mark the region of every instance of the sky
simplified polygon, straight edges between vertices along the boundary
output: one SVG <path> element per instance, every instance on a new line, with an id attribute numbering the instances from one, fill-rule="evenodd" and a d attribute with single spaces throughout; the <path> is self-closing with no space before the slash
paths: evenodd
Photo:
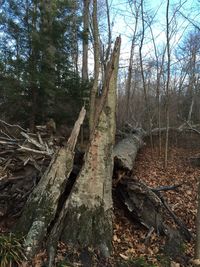
<path id="1" fill-rule="evenodd" d="M 120 62 L 121 66 L 127 66 L 130 52 L 131 38 L 133 34 L 133 28 L 135 24 L 135 21 L 131 12 L 130 6 L 127 2 L 128 0 L 109 0 L 112 25 L 113 38 L 120 34 L 121 34 L 122 39 L 121 58 Z M 163 47 L 166 43 L 166 19 L 165 17 L 167 0 L 144 0 L 144 9 L 150 16 L 154 17 L 152 27 L 153 33 L 156 40 L 156 45 L 158 49 Z M 185 16 L 189 18 L 200 26 L 200 1 L 196 0 L 170 0 L 170 12 L 169 17 L 171 18 L 173 15 L 178 3 L 181 4 L 180 12 Z M 193 27 L 191 23 L 186 20 L 180 13 L 176 15 L 176 20 L 172 20 L 174 26 L 176 21 L 176 28 L 175 26 L 176 33 L 171 40 L 171 48 L 175 47 L 189 31 Z M 150 30 L 146 29 L 143 52 L 144 59 L 150 56 L 150 53 L 154 50 L 150 32 Z M 133 1 L 129 0 L 129 2 Z"/>

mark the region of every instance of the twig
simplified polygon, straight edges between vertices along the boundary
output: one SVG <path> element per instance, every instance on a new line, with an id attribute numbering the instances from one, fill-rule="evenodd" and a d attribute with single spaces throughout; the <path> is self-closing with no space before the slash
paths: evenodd
<path id="1" fill-rule="evenodd" d="M 164 191 L 175 190 L 180 187 L 182 186 L 182 184 L 178 184 L 178 185 L 167 186 L 163 186 L 155 188 L 151 188 L 152 191 L 155 192 Z"/>
<path id="2" fill-rule="evenodd" d="M 145 245 L 149 245 L 150 238 L 154 231 L 155 230 L 153 226 L 149 229 L 149 231 L 146 236 L 145 239 L 144 243 Z"/>
<path id="3" fill-rule="evenodd" d="M 14 125 L 16 124 L 12 125 L 2 120 L 0 120 L 0 122 L 6 125 L 7 126 L 11 127 L 15 127 L 25 132 L 28 132 L 20 126 L 18 125 Z"/>
<path id="4" fill-rule="evenodd" d="M 165 207 L 169 214 L 173 219 L 175 223 L 179 226 L 180 230 L 186 239 L 186 240 L 190 241 L 192 237 L 191 233 L 189 231 L 182 221 L 176 216 L 170 208 L 165 201 L 165 200 L 162 195 L 158 192 L 156 192 L 156 194 L 160 199 L 162 202 L 164 207 Z"/>
<path id="5" fill-rule="evenodd" d="M 51 156 L 53 153 L 53 152 L 51 149 L 49 152 L 45 151 L 41 151 L 39 150 L 33 149 L 19 145 L 20 148 L 16 149 L 18 150 L 22 150 L 31 152 L 39 154 Z"/>
<path id="6" fill-rule="evenodd" d="M 39 143 L 34 139 L 32 138 L 27 134 L 23 132 L 21 132 L 21 135 L 25 137 L 29 143 L 31 143 L 37 147 L 41 150 L 43 151 L 46 150 L 44 146 Z"/>

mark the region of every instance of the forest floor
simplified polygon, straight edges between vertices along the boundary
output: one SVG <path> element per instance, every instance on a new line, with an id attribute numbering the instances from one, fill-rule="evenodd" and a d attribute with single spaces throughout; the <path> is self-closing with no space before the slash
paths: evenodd
<path id="1" fill-rule="evenodd" d="M 140 179 L 152 188 L 182 184 L 177 190 L 173 190 L 162 193 L 165 199 L 173 211 L 185 224 L 191 233 L 195 236 L 195 224 L 197 209 L 197 181 L 200 176 L 200 167 L 195 167 L 190 165 L 188 158 L 197 154 L 200 152 L 200 150 L 191 150 L 180 148 L 170 148 L 169 155 L 168 166 L 166 170 L 164 168 L 164 158 L 158 156 L 158 151 L 153 151 L 153 155 L 151 155 L 151 149 L 147 146 L 139 151 L 135 164 L 134 174 L 140 181 Z M 160 266 L 164 267 L 173 266 L 189 266 L 188 262 L 185 264 L 182 262 L 187 262 L 194 257 L 194 240 L 186 244 L 183 248 L 183 253 L 177 261 L 178 263 L 172 261 L 169 256 L 163 254 L 162 249 L 165 239 L 163 236 L 159 236 L 154 233 L 151 236 L 147 246 L 144 243 L 148 230 L 135 223 L 130 221 L 125 215 L 123 210 L 115 206 L 114 235 L 113 239 L 115 260 L 120 258 L 128 263 L 121 266 Z M 117 263 L 112 266 L 118 266 Z M 166 220 L 170 220 L 170 218 L 166 218 Z"/>
<path id="2" fill-rule="evenodd" d="M 154 267 L 158 266 L 165 267 L 170 267 L 191 266 L 185 263 L 194 257 L 194 240 L 184 246 L 182 255 L 178 259 L 174 260 L 164 254 L 162 249 L 165 241 L 165 237 L 159 236 L 154 232 L 151 235 L 147 245 L 145 241 L 148 230 L 136 222 L 127 217 L 126 212 L 120 206 L 118 199 L 114 198 L 114 226 L 113 245 L 114 249 L 112 257 L 108 260 L 104 260 L 94 251 L 90 251 L 78 252 L 73 250 L 73 248 L 67 247 L 63 244 L 59 243 L 58 253 L 56 259 L 56 266 L 63 267 L 74 267 L 78 266 L 89 267 L 109 267 Z M 191 150 L 180 148 L 170 148 L 169 155 L 168 168 L 164 170 L 164 158 L 158 156 L 158 151 L 154 150 L 151 156 L 151 150 L 148 146 L 144 146 L 139 152 L 135 164 L 133 175 L 144 182 L 152 188 L 163 186 L 182 184 L 178 189 L 165 192 L 162 193 L 165 199 L 173 211 L 185 224 L 191 233 L 195 236 L 195 224 L 197 208 L 197 181 L 200 176 L 200 167 L 194 167 L 189 163 L 188 158 L 200 153 L 200 150 Z M 46 252 L 42 251 L 34 258 L 31 266 L 38 267 L 45 266 L 46 256 Z M 166 220 L 171 220 L 166 217 Z"/>

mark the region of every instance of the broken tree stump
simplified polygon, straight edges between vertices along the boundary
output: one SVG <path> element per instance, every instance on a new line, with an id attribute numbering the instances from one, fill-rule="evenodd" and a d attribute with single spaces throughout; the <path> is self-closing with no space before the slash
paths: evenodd
<path id="1" fill-rule="evenodd" d="M 31 194 L 26 204 L 22 215 L 17 223 L 15 227 L 15 232 L 19 232 L 25 236 L 25 246 L 27 254 L 30 257 L 34 255 L 40 247 L 43 240 L 47 233 L 48 228 L 54 220 L 60 198 L 65 189 L 66 182 L 71 172 L 73 167 L 74 157 L 74 150 L 79 132 L 80 131 L 80 127 L 83 122 L 86 112 L 85 108 L 82 109 L 76 122 L 70 137 L 67 143 L 66 147 L 63 147 L 58 150 L 53 157 L 49 166 L 36 187 Z"/>
<path id="2" fill-rule="evenodd" d="M 91 246 L 99 249 L 103 256 L 109 256 L 112 246 L 112 184 L 113 162 L 113 149 L 115 133 L 115 119 L 116 97 L 116 85 L 121 38 L 117 38 L 111 59 L 108 66 L 106 74 L 106 79 L 104 83 L 103 92 L 100 100 L 100 104 L 97 108 L 93 132 L 90 144 L 85 156 L 85 161 L 75 184 L 68 199 L 67 200 L 57 221 L 54 226 L 50 239 L 50 244 L 49 253 L 53 253 L 56 245 L 55 239 L 59 239 L 59 234 L 62 230 L 61 237 L 61 241 L 82 247 Z M 50 255 L 52 260 L 53 255 Z"/>

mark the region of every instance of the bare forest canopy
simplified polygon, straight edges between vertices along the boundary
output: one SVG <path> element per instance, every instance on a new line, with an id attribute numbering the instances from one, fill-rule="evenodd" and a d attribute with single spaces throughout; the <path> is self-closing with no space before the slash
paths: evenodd
<path id="1" fill-rule="evenodd" d="M 72 125 L 83 103 L 89 106 L 90 89 L 95 78 L 94 53 L 94 30 L 92 24 L 92 1 L 76 1 L 70 0 L 58 1 L 49 1 L 45 4 L 41 1 L 6 0 L 1 2 L 0 13 L 0 106 L 1 118 L 11 122 L 18 122 L 27 127 L 34 128 L 34 124 L 42 123 L 52 118 L 60 125 L 64 123 Z M 169 27 L 168 32 L 170 59 L 167 54 L 167 23 L 165 13 L 166 5 L 165 1 L 155 1 L 152 5 L 147 1 L 143 1 L 143 6 L 141 10 L 141 0 L 133 1 L 119 1 L 99 0 L 98 5 L 98 32 L 99 52 L 97 56 L 99 62 L 98 89 L 98 94 L 101 94 L 102 83 L 105 69 L 105 65 L 112 49 L 112 44 L 116 34 L 122 34 L 122 45 L 118 83 L 118 111 L 117 122 L 120 127 L 126 122 L 149 129 L 149 119 L 153 128 L 166 125 L 166 106 L 169 105 L 170 126 L 179 126 L 189 118 L 195 124 L 199 124 L 200 112 L 199 105 L 200 97 L 199 86 L 200 64 L 199 1 L 195 4 L 191 1 L 169 1 Z M 170 75 L 169 87 L 167 91 L 167 81 L 168 71 Z"/>

